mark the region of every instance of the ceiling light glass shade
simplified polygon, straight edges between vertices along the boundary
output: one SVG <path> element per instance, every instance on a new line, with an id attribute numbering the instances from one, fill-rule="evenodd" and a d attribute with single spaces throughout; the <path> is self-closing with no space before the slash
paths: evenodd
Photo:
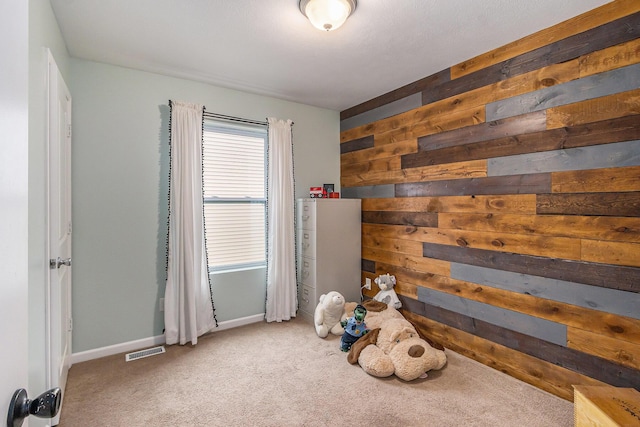
<path id="1" fill-rule="evenodd" d="M 328 31 L 334 30 L 340 27 L 346 20 L 356 7 L 356 0 L 300 0 L 299 5 L 301 12 L 309 19 L 313 26 L 321 30 Z"/>

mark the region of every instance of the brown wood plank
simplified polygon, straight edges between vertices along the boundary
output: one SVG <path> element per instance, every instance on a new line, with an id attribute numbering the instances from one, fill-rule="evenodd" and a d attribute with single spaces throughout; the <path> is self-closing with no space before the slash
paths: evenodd
<path id="1" fill-rule="evenodd" d="M 342 176 L 342 185 L 350 187 L 355 186 L 370 185 L 391 184 L 400 183 L 406 181 L 414 182 L 446 180 L 478 177 L 485 177 L 487 174 L 487 160 L 475 160 L 477 161 L 454 163 L 443 165 L 428 166 L 420 168 L 414 168 L 406 170 L 383 171 L 372 171 L 368 172 Z"/>
<path id="2" fill-rule="evenodd" d="M 409 211 L 441 212 L 492 213 L 510 213 L 535 214 L 536 206 L 536 195 L 507 195 L 501 196 L 495 195 L 479 196 L 472 196 L 427 197 L 367 199 L 362 199 L 362 210 Z"/>
<path id="3" fill-rule="evenodd" d="M 418 145 L 419 151 L 426 151 L 467 144 L 494 139 L 546 130 L 546 111 L 539 111 L 514 117 L 479 124 L 467 127 L 418 138 Z"/>
<path id="4" fill-rule="evenodd" d="M 640 320 L 585 308 L 569 304 L 519 293 L 436 275 L 430 275 L 425 277 L 416 285 L 473 300 L 570 326 L 579 329 L 587 329 L 602 336 L 640 346 Z"/>
<path id="5" fill-rule="evenodd" d="M 417 140 L 413 139 L 375 147 L 342 154 L 340 158 L 342 166 L 364 163 L 379 159 L 383 159 L 387 162 L 392 162 L 394 156 L 399 156 L 403 154 L 413 153 L 417 151 Z"/>
<path id="6" fill-rule="evenodd" d="M 395 185 L 395 197 L 421 197 L 475 195 L 524 194 L 548 193 L 550 189 L 550 173 L 504 176 L 424 182 L 407 182 Z"/>
<path id="7" fill-rule="evenodd" d="M 599 334 L 595 331 L 591 330 L 591 325 L 587 325 L 588 330 L 578 327 L 569 326 L 567 330 L 568 346 L 579 351 L 597 356 L 640 371 L 640 342 L 630 342 Z"/>
<path id="8" fill-rule="evenodd" d="M 425 120 L 413 122 L 403 127 L 384 133 L 376 134 L 376 144 L 379 145 L 391 143 L 452 130 L 466 127 L 476 125 L 485 121 L 485 111 L 484 106 L 466 110 L 457 110 L 447 114 L 431 116 Z"/>
<path id="9" fill-rule="evenodd" d="M 534 235 L 488 232 L 483 232 L 463 230 L 451 230 L 436 228 L 421 240 L 425 242 L 452 245 L 518 254 L 561 258 L 575 260 L 581 260 L 581 241 L 577 239 L 561 237 L 552 237 L 541 235 Z"/>
<path id="10" fill-rule="evenodd" d="M 511 155 L 557 150 L 640 139 L 640 116 L 633 115 L 574 126 L 516 135 L 479 142 L 402 155 L 401 168 L 407 168 L 448 163 L 464 160 L 486 159 Z"/>
<path id="11" fill-rule="evenodd" d="M 421 242 L 407 239 L 396 239 L 384 237 L 378 235 L 364 234 L 362 237 L 362 247 L 372 249 L 414 256 L 417 257 L 421 256 L 422 246 Z"/>
<path id="12" fill-rule="evenodd" d="M 362 251 L 362 257 L 377 263 L 380 262 L 386 264 L 420 272 L 437 274 L 446 276 L 450 274 L 450 263 L 446 261 L 435 259 L 431 259 L 418 256 L 412 256 L 400 253 L 389 252 L 374 248 L 363 246 Z"/>
<path id="13" fill-rule="evenodd" d="M 572 126 L 609 119 L 640 114 L 640 89 L 638 89 L 602 97 L 556 107 L 547 110 L 547 128 L 550 129 L 566 126 Z"/>
<path id="14" fill-rule="evenodd" d="M 374 171 L 385 171 L 400 170 L 400 156 L 394 156 L 392 157 L 378 158 L 368 161 L 353 163 L 341 162 L 341 177 L 347 177 L 353 175 L 366 173 Z"/>
<path id="15" fill-rule="evenodd" d="M 560 259 L 539 257 L 477 249 L 427 243 L 423 243 L 423 255 L 430 258 L 473 265 L 550 278 L 632 292 L 640 293 L 640 268 L 582 262 Z"/>
<path id="16" fill-rule="evenodd" d="M 640 192 L 622 192 L 620 193 L 572 193 L 538 194 L 537 199 L 537 214 L 580 215 L 612 216 L 635 217 L 640 216 Z"/>
<path id="17" fill-rule="evenodd" d="M 640 62 L 640 38 L 588 54 L 580 58 L 580 78 L 592 75 L 633 64 Z"/>
<path id="18" fill-rule="evenodd" d="M 413 228 L 400 225 L 392 228 L 388 227 L 375 229 L 363 227 L 363 231 L 368 232 L 378 238 L 389 238 L 399 234 L 419 242 L 475 248 L 495 251 L 528 255 L 551 257 L 561 257 L 566 259 L 581 260 L 581 240 L 577 239 L 561 237 L 551 237 L 540 235 L 487 232 L 427 227 L 417 227 Z M 396 240 L 390 240 L 389 247 L 381 246 L 384 250 L 393 250 L 392 246 Z"/>
<path id="19" fill-rule="evenodd" d="M 450 228 L 455 229 L 507 233 L 539 235 L 566 237 L 584 239 L 598 239 L 608 241 L 633 242 L 640 242 L 640 218 L 624 217 L 580 216 L 548 215 L 531 215 L 480 213 L 451 213 L 443 212 L 438 214 L 438 227 L 442 229 Z"/>
<path id="20" fill-rule="evenodd" d="M 563 39 L 578 33 L 586 31 L 621 18 L 635 12 L 640 11 L 640 4 L 635 0 L 619 0 L 604 5 L 592 11 L 582 14 L 551 27 L 540 31 L 498 48 L 458 64 L 451 67 L 451 78 L 455 79 L 536 49 Z"/>
<path id="21" fill-rule="evenodd" d="M 552 193 L 572 193 L 595 192 L 607 191 L 612 192 L 636 192 L 640 191 L 640 166 L 632 167 L 610 168 L 591 170 L 555 172 L 551 174 Z M 640 117 L 637 122 L 640 124 Z"/>
<path id="22" fill-rule="evenodd" d="M 604 383 L 525 354 L 447 325 L 410 312 L 403 309 L 402 312 L 409 321 L 414 324 L 419 331 L 433 340 L 456 352 L 553 394 L 570 401 L 573 399 L 573 384 L 593 385 L 606 385 Z"/>
<path id="23" fill-rule="evenodd" d="M 611 242 L 595 240 L 588 240 L 584 239 L 581 245 L 581 256 L 582 260 L 591 262 L 604 263 L 627 266 L 640 267 L 640 241 L 633 242 Z"/>
<path id="24" fill-rule="evenodd" d="M 365 223 L 388 224 L 395 225 L 410 225 L 424 227 L 438 227 L 438 217 L 437 213 L 421 212 L 381 211 L 362 211 L 362 222 Z"/>

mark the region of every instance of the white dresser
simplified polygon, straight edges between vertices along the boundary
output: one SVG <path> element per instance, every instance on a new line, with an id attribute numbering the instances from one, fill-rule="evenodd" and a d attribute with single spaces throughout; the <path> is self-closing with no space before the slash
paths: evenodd
<path id="1" fill-rule="evenodd" d="M 331 291 L 341 292 L 347 302 L 360 302 L 361 276 L 361 199 L 297 199 L 297 215 L 298 285 L 300 315 L 312 318 L 320 296 Z"/>

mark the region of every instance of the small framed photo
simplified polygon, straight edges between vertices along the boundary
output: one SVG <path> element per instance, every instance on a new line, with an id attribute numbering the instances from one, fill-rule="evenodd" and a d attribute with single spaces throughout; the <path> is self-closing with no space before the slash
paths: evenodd
<path id="1" fill-rule="evenodd" d="M 323 184 L 323 189 L 325 190 L 325 194 L 327 194 L 327 198 L 329 194 L 334 192 L 334 184 Z"/>

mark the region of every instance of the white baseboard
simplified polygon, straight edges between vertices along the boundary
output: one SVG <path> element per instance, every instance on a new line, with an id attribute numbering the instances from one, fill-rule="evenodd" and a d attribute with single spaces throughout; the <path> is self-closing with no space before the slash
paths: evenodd
<path id="1" fill-rule="evenodd" d="M 126 353 L 148 347 L 152 347 L 165 344 L 165 335 L 160 335 L 152 337 L 141 339 L 99 348 L 71 354 L 71 365 L 78 363 L 122 353 Z"/>
<path id="2" fill-rule="evenodd" d="M 70 359 L 71 365 L 87 361 L 117 354 L 129 352 L 165 344 L 165 335 L 159 335 L 152 337 L 146 338 L 94 349 L 72 354 Z M 213 329 L 211 332 L 215 332 L 242 326 L 253 323 L 256 323 L 264 320 L 264 313 L 221 322 L 218 323 L 218 327 Z"/>
<path id="3" fill-rule="evenodd" d="M 258 314 L 241 318 L 220 322 L 218 323 L 218 327 L 211 330 L 211 332 L 215 332 L 242 326 L 263 321 L 266 314 L 262 313 Z"/>

